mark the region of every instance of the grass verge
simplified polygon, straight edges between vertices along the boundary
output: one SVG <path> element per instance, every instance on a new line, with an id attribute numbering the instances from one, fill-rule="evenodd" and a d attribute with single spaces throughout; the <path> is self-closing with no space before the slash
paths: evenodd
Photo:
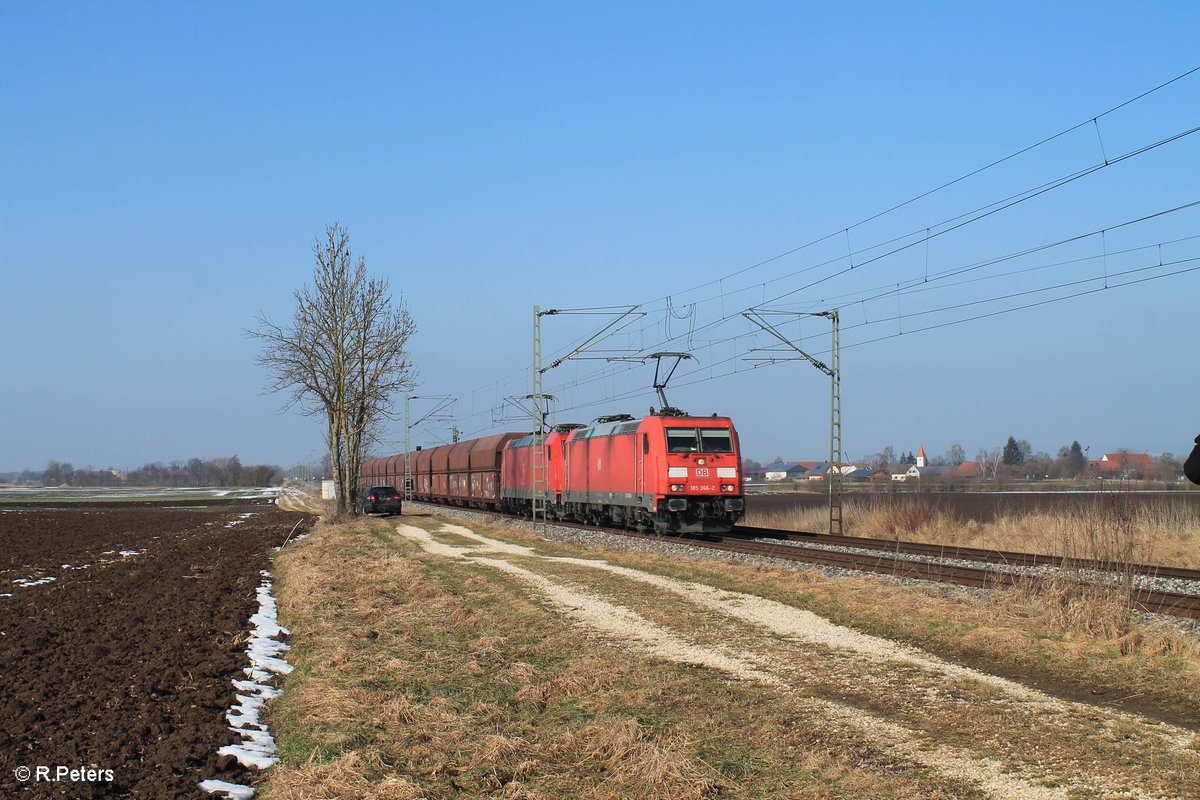
<path id="1" fill-rule="evenodd" d="M 952 587 L 903 585 L 876 576 L 831 577 L 814 570 L 768 565 L 670 558 L 640 552 L 607 550 L 603 556 L 611 563 L 763 597 L 810 610 L 833 622 L 888 639 L 904 642 L 964 665 L 1014 679 L 1065 698 L 1116 705 L 1193 727 L 1200 725 L 1200 636 L 1182 630 L 1169 620 L 1147 622 L 1124 615 L 1127 625 L 1110 626 L 1102 610 L 1083 608 L 1087 600 L 1061 584 L 1035 589 L 1025 586 L 979 594 Z M 564 542 L 546 543 L 528 533 L 503 526 L 485 526 L 479 532 L 539 548 L 554 548 L 556 554 L 595 557 L 596 551 Z"/>
<path id="2" fill-rule="evenodd" d="M 1164 504 L 1135 507 L 1118 495 L 1069 505 L 1056 512 L 1004 516 L 989 524 L 959 520 L 956 515 L 918 498 L 884 502 L 876 498 L 848 502 L 845 523 L 848 535 L 1049 554 L 1065 559 L 1097 560 L 1111 565 L 1111 572 L 1076 575 L 1066 570 L 1061 579 L 1029 580 L 1010 590 L 998 590 L 991 595 L 992 610 L 1007 618 L 1060 635 L 1120 642 L 1123 650 L 1147 650 L 1151 655 L 1196 649 L 1194 637 L 1180 636 L 1170 625 L 1148 624 L 1131 607 L 1136 581 L 1135 565 L 1145 563 L 1200 566 L 1200 512 Z M 788 512 L 752 515 L 749 524 L 792 530 L 819 530 L 825 521 L 815 509 L 798 509 Z"/>
<path id="3" fill-rule="evenodd" d="M 505 574 L 459 560 L 422 554 L 393 533 L 395 521 L 368 520 L 335 526 L 320 525 L 311 537 L 281 553 L 275 569 L 282 621 L 292 629 L 294 672 L 288 677 L 285 696 L 273 706 L 270 722 L 280 744 L 280 761 L 262 788 L 266 798 L 335 797 L 423 798 L 496 796 L 519 798 L 845 798 L 978 797 L 977 793 L 834 731 L 818 729 L 759 687 L 731 682 L 711 670 L 654 661 L 590 637 L 535 601 Z M 534 538 L 506 532 L 506 537 L 532 544 Z"/>

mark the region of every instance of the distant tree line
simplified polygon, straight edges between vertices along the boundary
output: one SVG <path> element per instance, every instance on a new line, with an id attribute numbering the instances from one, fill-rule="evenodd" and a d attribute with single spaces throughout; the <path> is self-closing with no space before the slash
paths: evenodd
<path id="1" fill-rule="evenodd" d="M 20 471 L 0 472 L 0 483 L 36 483 L 40 482 L 43 474 L 41 470 L 26 469 Z"/>
<path id="2" fill-rule="evenodd" d="M 9 482 L 36 482 L 46 486 L 111 487 L 127 486 L 202 487 L 250 487 L 280 485 L 284 476 L 283 468 L 275 465 L 245 465 L 235 456 L 207 459 L 191 458 L 186 461 L 152 462 L 127 472 L 112 468 L 96 469 L 90 466 L 76 470 L 70 462 L 50 461 L 44 471 L 25 470 L 18 473 L 0 473 L 0 479 Z"/>
<path id="3" fill-rule="evenodd" d="M 986 481 L 1061 479 L 1087 479 L 1103 475 L 1089 462 L 1086 450 L 1077 440 L 1061 447 L 1054 456 L 1044 452 L 1035 452 L 1028 440 L 1009 436 L 1002 447 L 980 448 L 973 459 L 974 471 L 973 478 Z M 1148 463 L 1143 457 L 1122 458 L 1131 455 L 1128 449 L 1118 449 L 1116 453 L 1116 469 L 1112 472 L 1104 472 L 1103 476 L 1139 480 L 1150 480 L 1177 483 L 1182 475 L 1182 460 L 1171 453 L 1163 453 Z M 871 469 L 883 468 L 898 471 L 917 462 L 911 451 L 897 455 L 890 444 L 881 451 L 856 462 Z M 931 457 L 928 465 L 957 467 L 967 461 L 964 447 L 954 443 L 945 454 Z M 744 459 L 746 467 L 761 465 L 751 459 Z M 784 461 L 778 455 L 774 462 Z"/>

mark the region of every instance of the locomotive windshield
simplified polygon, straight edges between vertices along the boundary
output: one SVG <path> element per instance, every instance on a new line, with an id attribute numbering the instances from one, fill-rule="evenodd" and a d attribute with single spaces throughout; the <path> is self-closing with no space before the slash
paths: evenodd
<path id="1" fill-rule="evenodd" d="M 699 452 L 722 453 L 733 453 L 731 429 L 725 428 L 689 428 L 671 427 L 666 429 L 667 451 L 674 453 Z"/>
<path id="2" fill-rule="evenodd" d="M 719 429 L 699 428 L 701 447 L 702 452 L 729 453 L 733 452 L 731 429 Z"/>

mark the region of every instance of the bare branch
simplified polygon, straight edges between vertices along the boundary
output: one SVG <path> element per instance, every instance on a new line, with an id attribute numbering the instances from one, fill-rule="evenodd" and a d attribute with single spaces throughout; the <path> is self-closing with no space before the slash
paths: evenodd
<path id="1" fill-rule="evenodd" d="M 376 439 L 382 421 L 393 417 L 393 400 L 398 394 L 415 386 L 416 373 L 407 352 L 407 342 L 417 329 L 402 298 L 393 302 L 386 278 L 369 276 L 363 258 L 353 259 L 348 231 L 335 221 L 315 243 L 313 283 L 292 293 L 297 304 L 289 327 L 259 315 L 257 327 L 246 334 L 261 340 L 262 350 L 256 361 L 270 376 L 266 391 L 288 393 L 283 410 L 297 409 L 304 415 L 325 417 L 331 466 L 338 484 L 338 513 L 351 512 L 357 489 L 357 475 L 368 444 Z"/>

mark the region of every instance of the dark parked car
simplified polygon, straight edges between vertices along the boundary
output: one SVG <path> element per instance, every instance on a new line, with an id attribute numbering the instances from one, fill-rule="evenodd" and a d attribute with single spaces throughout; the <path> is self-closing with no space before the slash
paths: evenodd
<path id="1" fill-rule="evenodd" d="M 374 513 L 397 514 L 401 513 L 402 498 L 395 486 L 373 486 L 365 488 L 360 494 L 358 505 L 359 513 Z"/>

